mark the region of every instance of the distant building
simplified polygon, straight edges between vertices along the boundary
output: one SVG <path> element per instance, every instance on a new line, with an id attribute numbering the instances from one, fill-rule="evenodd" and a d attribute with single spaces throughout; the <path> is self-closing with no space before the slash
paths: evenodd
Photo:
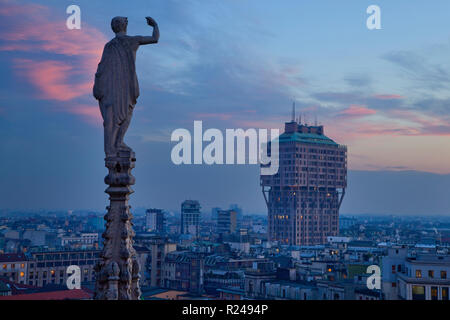
<path id="1" fill-rule="evenodd" d="M 268 230 L 269 240 L 291 245 L 306 245 L 325 244 L 328 236 L 337 236 L 339 229 L 339 211 L 347 183 L 347 148 L 324 135 L 324 127 L 316 125 L 312 126 L 296 121 L 294 113 L 292 121 L 285 123 L 285 132 L 279 136 L 279 169 L 276 175 L 261 175 L 261 184 L 268 209 Z"/>
<path id="2" fill-rule="evenodd" d="M 246 296 L 252 299 L 262 299 L 265 295 L 265 283 L 275 280 L 277 275 L 275 267 L 273 262 L 266 260 L 258 262 L 253 262 L 253 268 L 245 270 L 245 283 L 244 290 Z"/>
<path id="3" fill-rule="evenodd" d="M 407 247 L 396 246 L 387 249 L 387 255 L 382 257 L 382 264 L 381 262 L 382 270 L 382 284 L 382 290 L 384 295 L 387 300 L 398 300 L 399 298 L 398 294 L 397 279 L 398 274 L 405 271 L 405 262 L 407 257 L 408 251 Z"/>
<path id="4" fill-rule="evenodd" d="M 153 287 L 159 287 L 163 286 L 162 278 L 162 266 L 164 262 L 167 255 L 171 252 L 176 251 L 176 244 L 168 242 L 168 240 L 164 238 L 158 237 L 153 237 L 147 244 L 150 250 L 149 261 L 148 263 L 150 276 L 150 285 Z"/>
<path id="5" fill-rule="evenodd" d="M 164 213 L 162 209 L 153 209 L 155 208 L 146 210 L 146 227 L 147 231 L 154 232 L 163 233 L 164 231 Z"/>
<path id="6" fill-rule="evenodd" d="M 199 294 L 203 292 L 204 288 L 204 270 L 205 260 L 203 255 L 190 252 L 185 252 L 175 251 L 167 254 L 163 265 L 162 274 L 162 282 L 164 287 L 176 290 L 188 291 L 191 293 L 195 293 Z"/>
<path id="7" fill-rule="evenodd" d="M 196 238 L 199 234 L 200 209 L 201 208 L 199 202 L 194 200 L 187 200 L 182 203 L 181 208 L 181 234 L 187 234 L 191 235 Z"/>
<path id="8" fill-rule="evenodd" d="M 94 247 L 97 243 L 98 245 L 98 233 L 82 233 L 78 235 L 75 235 L 65 236 L 61 238 L 61 246 L 65 247 L 65 246 L 86 247 Z"/>
<path id="9" fill-rule="evenodd" d="M 415 257 L 407 258 L 405 261 L 405 270 L 397 275 L 398 287 L 398 294 L 400 299 L 411 300 L 449 300 L 450 276 L 450 256 L 442 256 L 434 254 L 426 254 Z"/>
<path id="10" fill-rule="evenodd" d="M 48 232 L 41 230 L 25 230 L 22 237 L 24 239 L 30 240 L 32 246 L 44 246 L 48 244 L 47 240 L 46 242 Z"/>
<path id="11" fill-rule="evenodd" d="M 450 256 L 434 253 L 418 254 L 411 256 L 407 256 L 407 248 L 403 247 L 394 247 L 388 249 L 388 255 L 382 258 L 382 287 L 383 293 L 388 300 L 394 300 L 398 299 L 403 300 L 449 300 L 450 278 Z"/>
<path id="12" fill-rule="evenodd" d="M 211 210 L 211 220 L 217 222 L 218 216 L 218 212 L 222 209 L 218 207 L 213 207 Z"/>
<path id="13" fill-rule="evenodd" d="M 76 265 L 80 267 L 81 271 L 81 283 L 87 283 L 95 281 L 95 274 L 94 267 L 99 255 L 99 250 L 68 250 L 66 251 L 48 251 L 32 252 L 29 265 L 28 274 L 28 284 L 40 287 L 50 284 L 54 284 L 65 285 L 68 277 L 67 271 L 67 267 L 71 265 Z"/>
<path id="14" fill-rule="evenodd" d="M 233 210 L 219 210 L 218 212 L 217 227 L 217 232 L 220 233 L 233 233 L 236 231 L 237 225 L 237 212 Z"/>
<path id="15" fill-rule="evenodd" d="M 21 253 L 17 254 L 13 253 L 9 253 L 5 254 L 0 254 L 0 277 L 4 277 L 11 281 L 21 284 L 26 284 L 27 278 L 28 263 L 28 259 L 25 255 Z"/>
<path id="16" fill-rule="evenodd" d="M 340 217 L 339 222 L 339 226 L 341 230 L 344 230 L 349 228 L 353 226 L 357 223 L 357 219 L 355 218 L 344 217 Z"/>
<path id="17" fill-rule="evenodd" d="M 104 216 L 100 216 L 92 215 L 88 217 L 88 225 L 93 229 L 91 230 L 99 231 L 103 230 L 105 227 L 105 221 L 103 217 Z"/>
<path id="18" fill-rule="evenodd" d="M 237 205 L 239 204 L 231 204 L 229 208 L 231 210 L 235 211 L 237 214 L 237 219 L 238 221 L 242 219 L 243 217 L 243 212 L 242 208 Z"/>

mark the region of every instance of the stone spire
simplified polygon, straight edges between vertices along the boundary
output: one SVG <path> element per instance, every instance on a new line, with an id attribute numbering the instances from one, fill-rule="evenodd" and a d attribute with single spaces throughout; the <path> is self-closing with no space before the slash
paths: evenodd
<path id="1" fill-rule="evenodd" d="M 108 169 L 109 173 L 105 178 L 105 183 L 110 186 L 104 191 L 109 195 L 110 204 L 107 208 L 108 211 L 104 218 L 106 221 L 106 229 L 102 236 L 104 239 L 104 247 L 100 255 L 100 262 L 95 266 L 96 276 L 96 285 L 94 299 L 101 300 L 135 300 L 140 299 L 139 276 L 140 269 L 136 253 L 133 247 L 133 238 L 135 234 L 132 227 L 132 215 L 128 204 L 129 196 L 133 191 L 130 186 L 135 183 L 135 179 L 131 172 L 135 165 L 135 154 L 131 151 L 119 151 L 116 156 L 105 158 L 105 165 Z"/>

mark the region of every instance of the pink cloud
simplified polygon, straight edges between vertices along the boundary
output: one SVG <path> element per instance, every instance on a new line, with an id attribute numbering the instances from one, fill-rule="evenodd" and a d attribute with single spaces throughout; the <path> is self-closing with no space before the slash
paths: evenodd
<path id="1" fill-rule="evenodd" d="M 339 112 L 338 115 L 339 117 L 356 118 L 368 116 L 375 114 L 376 114 L 376 110 L 370 109 L 364 106 L 360 105 L 349 105 L 351 106 Z"/>
<path id="2" fill-rule="evenodd" d="M 88 81 L 83 81 L 71 83 L 69 81 L 70 76 L 77 73 L 72 65 L 64 62 L 52 60 L 40 61 L 35 61 L 28 59 L 14 59 L 14 65 L 19 74 L 27 78 L 39 91 L 38 97 L 42 99 L 62 101 L 68 101 L 84 95 L 90 92 L 92 87 L 92 83 Z"/>
<path id="3" fill-rule="evenodd" d="M 400 119 L 405 120 L 411 122 L 414 127 L 416 127 L 420 135 L 433 135 L 446 136 L 450 135 L 450 121 L 449 117 L 443 116 L 439 117 L 435 116 L 431 116 L 409 110 L 392 110 L 390 113 Z"/>
<path id="4" fill-rule="evenodd" d="M 82 114 L 77 109 L 81 103 L 74 100 L 92 100 L 92 89 L 95 70 L 100 59 L 103 46 L 106 41 L 105 36 L 99 31 L 84 23 L 81 30 L 68 30 L 64 20 L 55 20 L 48 7 L 32 4 L 19 4 L 6 0 L 0 0 L 1 5 L 0 16 L 5 27 L 0 34 L 0 51 L 8 51 L 20 54 L 23 58 L 14 58 L 12 64 L 18 75 L 28 81 L 36 90 L 37 99 L 54 100 L 62 107 L 55 109 L 76 114 Z M 51 58 L 37 58 L 41 52 L 51 54 Z M 89 118 L 89 112 L 83 116 Z"/>

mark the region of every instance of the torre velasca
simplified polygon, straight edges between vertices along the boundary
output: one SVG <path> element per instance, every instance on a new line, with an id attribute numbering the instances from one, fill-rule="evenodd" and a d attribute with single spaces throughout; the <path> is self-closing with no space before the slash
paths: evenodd
<path id="1" fill-rule="evenodd" d="M 279 136 L 279 169 L 276 175 L 261 175 L 261 184 L 264 196 L 268 209 L 268 235 L 270 241 L 277 241 L 282 244 L 297 245 L 312 245 L 325 243 L 328 236 L 337 236 L 339 231 L 339 210 L 344 196 L 347 183 L 347 147 L 339 144 L 324 135 L 324 128 L 320 125 L 311 126 L 295 120 L 294 113 L 292 121 L 285 123 L 285 132 Z"/>

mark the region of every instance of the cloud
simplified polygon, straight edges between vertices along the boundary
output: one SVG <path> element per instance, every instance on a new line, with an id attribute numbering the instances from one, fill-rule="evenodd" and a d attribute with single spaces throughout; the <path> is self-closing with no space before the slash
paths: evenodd
<path id="1" fill-rule="evenodd" d="M 400 95 L 396 94 L 377 94 L 374 96 L 376 99 L 385 100 L 392 100 L 403 99 L 404 97 Z"/>
<path id="2" fill-rule="evenodd" d="M 433 89 L 439 89 L 448 88 L 450 85 L 450 71 L 441 64 L 430 62 L 430 59 L 426 58 L 418 53 L 411 51 L 393 51 L 383 55 L 381 58 L 399 67 L 405 75 L 415 82 L 418 82 L 417 86 L 422 86 Z"/>
<path id="3" fill-rule="evenodd" d="M 347 84 L 353 87 L 365 87 L 369 86 L 372 82 L 372 80 L 368 75 L 364 74 L 360 74 L 356 75 L 349 75 L 343 79 L 347 82 Z"/>
<path id="4" fill-rule="evenodd" d="M 14 52 L 15 56 L 12 62 L 12 66 L 19 76 L 27 80 L 36 90 L 36 98 L 54 101 L 63 107 L 54 109 L 80 115 L 84 112 L 76 109 L 82 101 L 92 100 L 92 90 L 94 74 L 102 52 L 103 45 L 106 41 L 105 36 L 96 29 L 84 23 L 81 30 L 68 30 L 64 20 L 55 19 L 49 7 L 33 4 L 20 4 L 6 0 L 0 0 L 2 7 L 0 11 L 0 28 L 2 29 L 0 51 L 9 52 Z M 89 118 L 89 113 L 84 113 L 84 118 Z M 93 112 L 91 116 L 95 119 Z"/>
<path id="5" fill-rule="evenodd" d="M 356 105 L 351 105 L 351 106 L 339 112 L 337 116 L 341 117 L 358 118 L 368 116 L 375 114 L 376 114 L 376 110 L 373 110 L 368 108 L 364 106 Z"/>
<path id="6" fill-rule="evenodd" d="M 65 101 L 69 101 L 81 96 L 86 95 L 92 90 L 92 84 L 90 81 L 70 82 L 69 80 L 72 75 L 79 73 L 74 66 L 62 61 L 51 60 L 39 61 L 28 59 L 14 59 L 13 62 L 14 67 L 18 72 L 18 74 L 24 77 L 38 89 L 38 98 L 48 100 Z"/>

